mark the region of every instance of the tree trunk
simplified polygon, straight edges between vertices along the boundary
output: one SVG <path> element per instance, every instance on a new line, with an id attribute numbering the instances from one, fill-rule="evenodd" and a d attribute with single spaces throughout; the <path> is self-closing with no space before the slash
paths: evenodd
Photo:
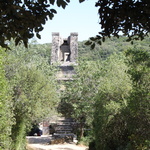
<path id="1" fill-rule="evenodd" d="M 79 138 L 81 139 L 84 135 L 84 124 L 81 123 L 80 129 L 80 133 Z"/>

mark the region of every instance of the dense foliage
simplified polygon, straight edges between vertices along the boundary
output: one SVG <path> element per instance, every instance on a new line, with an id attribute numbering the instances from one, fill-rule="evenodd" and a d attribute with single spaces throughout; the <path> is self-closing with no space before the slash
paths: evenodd
<path id="1" fill-rule="evenodd" d="M 135 39 L 143 39 L 146 34 L 150 32 L 150 21 L 149 23 L 150 15 L 150 1 L 148 0 L 102 0 L 98 0 L 97 4 L 96 2 L 96 7 L 99 7 L 100 25 L 101 23 L 102 32 L 98 33 L 103 37 L 108 36 L 108 37 L 112 35 L 118 37 L 120 33 L 120 32 L 129 37 L 129 39 L 133 37 L 133 35 Z"/>
<path id="2" fill-rule="evenodd" d="M 124 36 L 120 40 L 114 39 L 106 41 L 106 45 L 99 47 L 95 50 L 89 52 L 89 56 L 85 51 L 90 47 L 84 47 L 83 42 L 79 43 L 79 53 L 84 57 L 80 57 L 79 65 L 75 67 L 76 73 L 74 80 L 66 84 L 66 89 L 62 95 L 62 100 L 58 108 L 59 111 L 64 115 L 72 117 L 80 123 L 78 135 L 79 139 L 85 141 L 86 138 L 90 142 L 90 150 L 100 150 L 98 149 L 107 150 L 125 149 L 138 150 L 149 150 L 150 135 L 149 133 L 150 119 L 149 113 L 150 107 L 150 71 L 150 55 L 148 38 L 141 42 L 135 42 L 133 46 L 126 43 Z M 90 134 L 88 133 L 88 129 L 90 129 Z M 104 51 L 104 47 L 106 47 L 106 51 Z"/>
<path id="3" fill-rule="evenodd" d="M 4 42 L 7 40 L 11 40 L 11 38 L 15 39 L 16 46 L 21 41 L 23 41 L 25 46 L 27 47 L 28 39 L 29 39 L 33 38 L 34 34 L 34 32 L 39 39 L 40 37 L 40 36 L 39 32 L 43 30 L 43 26 L 46 22 L 48 19 L 52 19 L 56 13 L 57 13 L 55 9 L 52 9 L 51 5 L 54 5 L 55 0 L 7 0 L 1 0 L 0 3 L 0 29 L 1 38 L 0 39 L 0 45 L 3 47 L 7 47 L 6 43 Z M 57 0 L 57 6 L 60 7 L 60 6 L 64 9 L 67 4 L 68 0 Z"/>
<path id="4" fill-rule="evenodd" d="M 79 49 L 79 60 L 91 61 L 94 60 L 105 59 L 109 56 L 115 52 L 115 53 L 119 53 L 124 51 L 125 50 L 129 48 L 149 49 L 150 43 L 149 45 L 150 37 L 146 37 L 143 41 L 134 41 L 132 45 L 131 43 L 126 41 L 128 39 L 124 36 L 120 36 L 119 38 L 114 37 L 108 38 L 106 38 L 104 43 L 102 45 L 96 44 L 95 43 L 95 47 L 92 51 L 91 48 L 91 47 L 84 44 L 88 41 L 83 41 L 78 43 Z"/>
<path id="5" fill-rule="evenodd" d="M 75 80 L 70 82 L 68 84 L 62 99 L 62 102 L 59 109 L 65 115 L 70 115 L 74 118 L 79 122 L 82 123 L 82 128 L 83 128 L 87 127 L 91 129 L 95 108 L 99 107 L 99 109 L 95 109 L 98 111 L 102 110 L 98 104 L 95 105 L 95 100 L 101 92 L 102 94 L 106 96 L 104 99 L 103 103 L 107 104 L 112 100 L 116 99 L 116 101 L 111 103 L 108 107 L 113 107 L 114 111 L 118 111 L 114 109 L 116 109 L 115 107 L 119 107 L 117 108 L 118 110 L 121 104 L 122 106 L 125 102 L 120 98 L 124 99 L 127 94 L 131 88 L 131 85 L 130 80 L 128 76 L 125 72 L 126 69 L 127 71 L 127 67 L 123 61 L 124 59 L 122 55 L 113 54 L 110 58 L 106 60 L 89 61 L 79 63 L 79 65 L 76 69 L 76 74 L 74 77 Z M 81 133 L 80 132 L 80 137 L 82 137 L 84 131 L 80 129 Z M 71 109 L 68 109 L 68 104 L 72 107 L 69 107 Z"/>
<path id="6" fill-rule="evenodd" d="M 139 150 L 148 150 L 150 147 L 150 135 L 149 131 L 150 121 L 150 104 L 150 82 L 150 63 L 149 52 L 142 51 L 138 49 L 127 51 L 126 56 L 129 60 L 125 66 L 123 55 L 118 54 L 122 51 L 127 48 L 124 41 L 118 44 L 115 38 L 102 47 L 95 45 L 96 40 L 100 45 L 102 41 L 108 40 L 104 38 L 114 36 L 119 37 L 121 32 L 128 37 L 128 41 L 135 39 L 142 39 L 147 35 L 150 30 L 150 0 L 98 0 L 95 7 L 99 7 L 100 23 L 102 30 L 95 38 L 91 38 L 86 44 L 96 48 L 95 52 L 84 51 L 87 47 L 82 45 L 79 50 L 82 59 L 87 60 L 95 60 L 95 62 L 85 62 L 76 70 L 77 74 L 75 80 L 67 86 L 66 91 L 63 96 L 61 104 L 69 105 L 71 109 L 71 116 L 80 122 L 80 139 L 84 134 L 84 128 L 87 127 L 93 131 L 92 136 L 93 144 L 92 148 L 108 150 L 124 149 Z M 5 47 L 10 47 L 13 51 L 7 51 L 8 57 L 2 48 L 0 51 L 0 138 L 0 149 L 5 150 L 11 149 L 14 150 L 21 150 L 25 149 L 25 136 L 33 120 L 43 118 L 47 114 L 51 113 L 51 109 L 55 107 L 58 101 L 58 96 L 53 68 L 49 64 L 49 55 L 47 47 L 49 45 L 40 46 L 36 44 L 31 45 L 29 50 L 25 49 L 22 44 L 18 49 L 10 42 L 5 42 L 14 38 L 16 46 L 22 41 L 27 48 L 28 39 L 33 38 L 34 32 L 39 39 L 40 37 L 39 32 L 43 30 L 43 26 L 48 19 L 52 19 L 56 11 L 50 7 L 56 2 L 57 6 L 64 8 L 71 0 L 0 0 L 0 46 Z M 113 46 L 116 47 L 118 55 L 111 56 L 115 49 Z M 70 115 L 67 110 L 63 115 Z M 144 43 L 138 42 L 137 47 Z M 82 57 L 85 53 L 90 55 Z M 101 58 L 102 56 L 102 61 L 96 61 Z M 86 0 L 79 0 L 80 3 Z M 149 49 L 146 43 L 146 49 Z"/>
<path id="7" fill-rule="evenodd" d="M 118 39 L 115 38 L 107 39 L 105 43 L 101 46 L 96 45 L 95 49 L 91 51 L 89 46 L 84 45 L 85 41 L 78 43 L 79 47 L 79 59 L 78 66 L 74 66 L 77 74 L 74 76 L 74 80 L 64 83 L 66 87 L 65 91 L 58 93 L 57 83 L 55 78 L 56 68 L 53 68 L 50 64 L 50 48 L 51 44 L 39 44 L 35 41 L 32 41 L 29 45 L 29 49 L 27 49 L 22 45 L 15 47 L 14 42 L 9 42 L 9 46 L 13 49 L 10 51 L 1 50 L 0 65 L 0 81 L 1 85 L 0 106 L 0 128 L 2 133 L 0 136 L 1 141 L 0 146 L 1 149 L 23 150 L 25 147 L 25 136 L 31 127 L 31 123 L 36 120 L 39 121 L 46 117 L 49 117 L 55 107 L 66 117 L 73 117 L 78 123 L 76 132 L 80 141 L 90 142 L 90 149 L 95 146 L 96 150 L 102 149 L 107 150 L 118 149 L 145 150 L 149 149 L 149 125 L 150 119 L 149 112 L 150 108 L 149 85 L 150 78 L 149 45 L 149 38 L 144 39 L 143 41 L 136 42 L 132 45 L 126 42 L 125 36 Z M 61 94 L 61 101 L 58 106 L 59 98 L 59 94 Z M 148 49 L 146 51 L 142 49 Z"/>
<path id="8" fill-rule="evenodd" d="M 5 72 L 4 68 L 5 64 L 5 58 L 6 56 L 4 51 L 1 47 L 0 52 L 0 132 L 1 130 L 0 139 L 0 150 L 2 150 L 9 149 L 10 147 L 11 141 L 10 137 L 11 133 L 11 128 L 13 121 L 12 119 L 13 115 L 11 110 L 12 106 L 11 97 L 9 96 L 8 89 L 8 84 L 5 76 Z"/>
<path id="9" fill-rule="evenodd" d="M 59 100 L 59 97 L 57 91 L 57 83 L 55 77 L 55 71 L 56 69 L 49 65 L 49 56 L 50 50 L 46 48 L 46 44 L 37 47 L 35 43 L 30 44 L 30 50 L 27 49 L 22 45 L 16 48 L 14 42 L 10 42 L 9 45 L 12 49 L 11 51 L 3 52 L 1 51 L 1 82 L 0 113 L 1 120 L 0 125 L 1 132 L 2 134 L 0 135 L 1 141 L 0 145 L 2 149 L 23 150 L 26 146 L 26 141 L 25 137 L 28 131 L 30 130 L 32 122 L 41 121 L 47 117 L 49 117 L 55 112 L 55 108 Z M 2 54 L 6 54 L 5 58 Z"/>
<path id="10" fill-rule="evenodd" d="M 131 77 L 133 88 L 128 99 L 128 106 L 125 111 L 126 111 L 128 115 L 127 120 L 129 133 L 130 133 L 129 137 L 128 137 L 130 141 L 128 145 L 130 144 L 130 149 L 139 149 L 137 150 L 144 149 L 149 149 L 150 147 L 150 132 L 149 128 L 150 124 L 150 51 L 148 51 L 140 49 L 135 50 L 129 49 L 126 54 L 128 58 L 128 64 L 129 68 L 128 72 L 131 76 Z"/>
<path id="11" fill-rule="evenodd" d="M 22 41 L 27 48 L 28 39 L 32 39 L 35 33 L 37 38 L 41 38 L 39 32 L 43 30 L 43 26 L 48 19 L 52 19 L 57 12 L 56 10 L 52 8 L 55 3 L 59 7 L 65 8 L 71 0 L 0 0 L 0 35 L 1 33 L 0 42 L 1 47 L 7 47 L 6 40 L 11 40 L 11 38 L 15 39 L 16 46 Z M 101 45 L 101 41 L 105 41 L 105 37 L 115 36 L 119 38 L 120 32 L 129 37 L 128 41 L 129 40 L 134 39 L 142 39 L 149 33 L 150 29 L 150 1 L 148 0 L 97 0 L 95 7 L 99 7 L 98 15 L 99 13 L 100 23 L 102 30 L 95 38 L 91 38 L 92 41 L 96 41 Z M 83 2 L 86 0 L 79 0 L 79 2 Z M 92 48 L 96 44 L 88 43 L 92 44 Z"/>
<path id="12" fill-rule="evenodd" d="M 91 119 L 93 112 L 93 99 L 97 92 L 99 86 L 100 86 L 98 81 L 99 77 L 98 75 L 100 67 L 98 61 L 94 62 L 86 61 L 84 62 L 80 62 L 78 66 L 76 68 L 76 75 L 74 76 L 74 80 L 66 83 L 65 84 L 66 89 L 65 90 L 62 94 L 61 102 L 58 108 L 58 111 L 62 113 L 64 116 L 69 117 L 73 117 L 78 123 L 79 121 L 79 130 L 78 135 L 79 133 L 79 138 L 82 138 L 84 134 L 84 130 L 85 126 L 91 125 L 92 119 Z"/>
<path id="13" fill-rule="evenodd" d="M 109 150 L 116 149 L 129 149 L 134 150 L 132 149 L 138 150 L 145 149 L 145 150 L 149 149 L 149 141 L 150 137 L 149 134 L 150 118 L 149 114 L 150 104 L 149 90 L 150 86 L 149 77 L 150 69 L 149 71 L 149 67 L 150 54 L 142 50 L 131 49 L 127 51 L 128 64 L 129 68 L 127 72 L 131 77 L 132 84 L 132 89 L 128 91 L 126 87 L 122 92 L 129 92 L 126 96 L 122 93 L 115 92 L 117 88 L 114 89 L 116 83 L 120 82 L 121 86 L 117 86 L 119 91 L 120 91 L 124 84 L 124 82 L 127 87 L 127 82 L 123 80 L 121 82 L 118 79 L 116 82 L 114 77 L 109 84 L 110 86 L 113 82 L 115 83 L 111 89 L 107 90 L 100 91 L 96 98 L 96 106 L 94 118 L 94 127 L 95 143 L 96 149 L 105 149 Z"/>

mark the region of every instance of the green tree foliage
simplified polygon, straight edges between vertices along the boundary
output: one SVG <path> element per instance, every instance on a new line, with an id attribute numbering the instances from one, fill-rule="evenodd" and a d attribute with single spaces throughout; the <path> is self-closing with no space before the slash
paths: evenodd
<path id="1" fill-rule="evenodd" d="M 118 54 L 114 54 L 109 58 L 105 60 L 94 61 L 90 61 L 79 63 L 79 65 L 77 69 L 76 68 L 76 73 L 77 73 L 74 78 L 74 81 L 72 81 L 68 84 L 62 99 L 62 101 L 60 105 L 60 109 L 64 115 L 72 114 L 71 115 L 71 116 L 80 122 L 80 137 L 82 137 L 84 132 L 82 131 L 86 127 L 92 129 L 92 126 L 93 116 L 95 112 L 95 123 L 99 129 L 99 127 L 101 122 L 97 119 L 100 119 L 100 114 L 104 116 L 104 110 L 104 109 L 108 109 L 108 115 L 107 113 L 105 114 L 108 118 L 106 119 L 105 123 L 110 121 L 114 116 L 114 115 L 120 111 L 121 107 L 123 107 L 127 104 L 125 98 L 128 94 L 131 88 L 131 84 L 129 76 L 124 72 L 128 69 L 124 62 L 124 58 L 123 56 Z M 94 128 L 96 131 L 98 134 L 97 130 L 94 124 Z"/>
<path id="2" fill-rule="evenodd" d="M 150 89 L 149 76 L 150 71 L 149 68 L 149 53 L 142 50 L 135 50 L 129 49 L 126 54 L 128 57 L 128 68 L 123 67 L 126 70 L 123 75 L 119 73 L 121 69 L 118 68 L 117 70 L 111 67 L 114 73 L 108 72 L 107 79 L 108 80 L 104 79 L 104 86 L 101 87 L 97 96 L 95 99 L 96 101 L 95 109 L 94 122 L 93 126 L 94 130 L 96 148 L 97 150 L 102 149 L 112 150 L 113 149 L 120 149 L 139 150 L 143 149 L 148 150 L 149 148 L 149 126 L 150 118 L 149 114 L 150 106 L 150 100 L 149 93 Z M 115 62 L 111 63 L 115 65 Z M 122 66 L 121 63 L 118 66 Z"/>
<path id="3" fill-rule="evenodd" d="M 0 11 L 1 9 L 0 16 L 0 34 L 1 32 L 0 45 L 3 47 L 7 47 L 5 40 L 11 40 L 11 38 L 15 39 L 16 46 L 21 41 L 23 41 L 25 46 L 27 47 L 28 40 L 34 36 L 34 32 L 36 34 L 37 38 L 41 38 L 39 32 L 43 30 L 43 26 L 48 19 L 52 19 L 57 12 L 52 7 L 55 3 L 59 7 L 65 8 L 71 0 L 13 0 L 0 0 Z M 98 12 L 100 19 L 100 23 L 102 30 L 95 38 L 91 38 L 92 41 L 97 41 L 99 45 L 103 41 L 105 41 L 105 37 L 116 36 L 114 37 L 119 37 L 120 32 L 129 37 L 129 40 L 134 39 L 143 39 L 146 34 L 150 32 L 150 24 L 149 19 L 150 13 L 149 8 L 150 10 L 150 4 L 149 0 L 104 0 L 98 0 L 95 6 L 100 8 Z M 93 48 L 95 47 L 95 43 L 91 42 L 87 42 Z M 86 0 L 79 0 L 80 3 Z"/>
<path id="4" fill-rule="evenodd" d="M 12 132 L 11 136 L 13 143 L 13 149 L 16 150 L 23 150 L 25 147 L 25 137 L 26 133 L 30 128 L 32 121 L 39 120 L 41 120 L 48 116 L 55 107 L 58 101 L 58 97 L 55 76 L 53 68 L 49 65 L 48 61 L 50 59 L 48 58 L 43 57 L 42 52 L 41 54 L 42 49 L 36 49 L 34 44 L 32 48 L 29 50 L 25 49 L 23 45 L 11 51 L 8 51 L 7 63 L 6 68 L 6 77 L 7 77 L 11 93 L 13 100 L 13 110 L 15 121 L 16 122 L 12 127 Z"/>
<path id="5" fill-rule="evenodd" d="M 121 121 L 122 121 L 121 117 L 117 117 L 117 116 L 126 105 L 127 103 L 126 98 L 129 94 L 129 92 L 131 89 L 131 84 L 129 76 L 126 73 L 127 67 L 124 62 L 124 58 L 123 57 L 119 57 L 116 55 L 112 56 L 110 56 L 110 58 L 106 60 L 104 67 L 103 72 L 101 72 L 102 77 L 99 90 L 98 93 L 95 98 L 95 106 L 94 119 L 93 126 L 95 138 L 96 145 L 96 149 L 115 149 L 113 144 L 117 144 L 113 141 L 113 139 L 117 140 L 122 138 L 122 136 L 120 132 L 120 129 L 125 129 L 122 125 Z M 114 118 L 118 118 L 115 121 L 115 125 L 114 127 L 112 123 L 114 119 Z"/>
<path id="6" fill-rule="evenodd" d="M 100 44 L 105 41 L 105 38 L 108 37 L 114 36 L 118 38 L 119 38 L 120 34 L 120 33 L 128 37 L 128 41 L 135 40 L 139 40 L 139 39 L 143 40 L 145 36 L 147 36 L 150 31 L 150 21 L 149 23 L 150 15 L 150 1 L 148 0 L 102 0 L 98 0 L 95 6 L 99 8 L 98 12 L 100 20 L 99 24 L 100 24 L 102 29 L 99 33 L 95 38 L 91 38 L 91 41 L 89 41 L 85 44 L 91 45 L 91 49 L 95 47 L 95 43 L 92 42 L 92 41 L 96 42 L 95 41 L 99 44 Z"/>
<path id="7" fill-rule="evenodd" d="M 125 35 L 127 35 L 128 37 L 137 36 L 134 38 L 139 38 L 143 39 L 145 34 L 146 35 L 149 31 L 150 33 L 150 24 L 149 20 L 150 14 L 149 8 L 150 10 L 150 1 L 148 0 L 126 0 L 128 1 L 122 0 L 108 0 L 104 1 L 102 0 L 98 0 L 98 1 L 96 4 L 97 7 L 99 7 L 100 23 L 103 30 L 99 33 L 104 37 L 105 36 L 109 36 L 113 35 L 117 37 L 118 36 L 120 31 Z"/>
<path id="8" fill-rule="evenodd" d="M 11 141 L 10 137 L 11 133 L 11 126 L 13 122 L 12 118 L 13 118 L 11 111 L 12 106 L 11 106 L 12 104 L 11 99 L 8 93 L 8 85 L 7 81 L 5 77 L 5 69 L 4 71 L 5 59 L 4 59 L 6 56 L 4 51 L 1 47 L 0 52 L 0 132 L 1 130 L 0 139 L 0 150 L 10 149 Z"/>
<path id="9" fill-rule="evenodd" d="M 32 38 L 34 36 L 34 32 L 36 34 L 37 38 L 41 38 L 39 32 L 43 30 L 43 26 L 46 22 L 48 19 L 52 19 L 57 12 L 56 11 L 56 10 L 51 8 L 51 5 L 54 5 L 55 0 L 1 0 L 0 3 L 0 29 L 1 36 L 0 41 L 0 45 L 3 47 L 7 47 L 6 43 L 4 42 L 7 40 L 11 40 L 11 38 L 15 39 L 15 44 L 17 45 L 21 40 L 23 41 L 25 46 L 27 47 L 28 39 Z M 58 7 L 60 7 L 65 8 L 69 0 L 57 0 L 56 3 Z"/>
<path id="10" fill-rule="evenodd" d="M 99 71 L 98 67 L 100 67 L 95 63 L 99 62 L 89 62 L 83 61 L 85 62 L 80 62 L 78 66 L 75 68 L 76 72 L 76 74 L 73 81 L 69 81 L 65 86 L 66 86 L 66 88 L 63 94 L 60 105 L 59 104 L 58 111 L 60 112 L 65 116 L 73 117 L 78 123 L 79 121 L 79 138 L 82 138 L 84 133 L 84 130 L 85 126 L 90 125 L 92 121 L 93 107 L 93 99 L 97 91 L 98 86 L 99 82 L 97 82 L 98 76 L 97 77 L 97 72 Z"/>
<path id="11" fill-rule="evenodd" d="M 96 44 L 95 43 L 95 47 L 92 51 L 90 46 L 84 44 L 88 41 L 86 41 L 78 42 L 79 56 L 79 60 L 91 61 L 94 60 L 105 59 L 115 52 L 115 53 L 119 53 L 124 51 L 130 48 L 136 48 L 149 49 L 150 43 L 149 45 L 150 37 L 145 37 L 145 39 L 141 41 L 134 41 L 133 44 L 130 43 L 126 41 L 127 39 L 128 38 L 124 36 L 120 36 L 119 38 L 114 37 L 108 38 L 106 38 L 104 43 L 102 45 Z"/>
<path id="12" fill-rule="evenodd" d="M 149 128 L 150 124 L 150 54 L 148 51 L 139 49 L 129 49 L 126 54 L 128 58 L 129 71 L 128 72 L 131 76 L 133 87 L 133 88 L 129 97 L 128 100 L 127 115 L 128 113 L 127 121 L 130 134 L 129 136 L 130 142 L 130 149 L 136 149 L 141 150 L 139 149 L 144 149 L 148 150 L 150 147 L 150 132 Z"/>

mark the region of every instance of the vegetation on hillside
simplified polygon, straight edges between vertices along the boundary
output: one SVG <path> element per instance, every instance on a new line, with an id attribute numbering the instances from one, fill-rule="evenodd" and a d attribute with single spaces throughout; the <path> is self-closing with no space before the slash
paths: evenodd
<path id="1" fill-rule="evenodd" d="M 5 76 L 5 59 L 6 55 L 4 51 L 4 49 L 0 48 L 0 132 L 1 130 L 0 139 L 0 150 L 5 150 L 10 148 L 11 142 L 11 137 L 10 139 L 11 131 L 11 127 L 13 123 L 13 122 L 12 103 L 11 98 L 9 94 L 8 89 L 9 86 L 7 80 Z"/>
<path id="2" fill-rule="evenodd" d="M 135 48 L 150 49 L 150 45 L 149 40 L 150 42 L 150 37 L 146 37 L 144 40 L 140 41 L 134 41 L 131 45 L 131 43 L 126 41 L 127 39 L 126 37 L 122 36 L 118 37 L 120 38 L 112 37 L 109 39 L 110 38 L 106 38 L 104 43 L 101 44 L 103 45 L 96 44 L 94 49 L 91 50 L 91 47 L 84 44 L 88 41 L 83 41 L 78 43 L 79 47 L 79 60 L 99 60 L 100 58 L 104 59 L 106 58 L 115 52 L 116 53 L 118 53 L 128 49 L 129 48 Z"/>
<path id="3" fill-rule="evenodd" d="M 85 136 L 84 129 L 86 126 L 92 130 L 89 137 L 90 143 L 90 149 L 103 150 L 146 150 L 150 149 L 150 135 L 149 131 L 150 121 L 150 68 L 150 64 L 149 37 L 143 40 L 150 31 L 150 0 L 97 0 L 96 7 L 99 7 L 100 23 L 102 30 L 95 38 L 92 37 L 86 44 L 91 46 L 94 50 L 90 52 L 90 47 L 84 45 L 83 42 L 79 42 L 79 61 L 80 67 L 75 69 L 77 73 L 75 80 L 67 86 L 67 90 L 63 93 L 61 102 L 69 105 L 71 109 L 71 116 L 80 121 L 80 127 L 79 136 L 81 140 Z M 58 101 L 57 83 L 55 79 L 55 69 L 49 63 L 50 59 L 49 44 L 40 45 L 36 43 L 29 44 L 29 49 L 25 49 L 28 45 L 28 40 L 35 35 L 40 38 L 39 32 L 43 30 L 43 26 L 48 19 L 52 19 L 57 10 L 48 7 L 55 4 L 59 7 L 65 8 L 69 4 L 70 0 L 13 0 L 1 0 L 0 5 L 0 31 L 1 35 L 0 40 L 0 46 L 4 48 L 11 48 L 11 51 L 6 51 L 0 47 L 0 132 L 0 150 L 21 150 L 25 149 L 25 137 L 26 133 L 30 127 L 31 122 L 35 119 L 40 119 L 44 117 L 57 105 Z M 120 35 L 120 32 L 128 37 L 128 41 L 140 39 L 144 41 L 137 41 L 132 45 L 127 44 L 126 39 Z M 109 40 L 105 37 L 120 37 L 120 39 L 112 38 Z M 68 112 L 64 113 L 61 108 L 59 111 L 68 116 Z M 94 42 L 99 44 L 106 41 L 101 47 Z M 15 39 L 15 44 L 11 43 L 11 39 Z M 123 55 L 125 49 L 127 50 L 126 55 Z M 23 40 L 24 46 L 20 45 Z M 79 0 L 80 3 L 86 0 Z M 19 45 L 18 47 L 13 46 Z"/>
<path id="4" fill-rule="evenodd" d="M 149 150 L 149 140 L 150 138 L 149 134 L 150 118 L 149 114 L 150 106 L 150 64 L 149 59 L 150 61 L 149 39 L 146 39 L 142 42 L 137 42 L 132 45 L 126 42 L 124 36 L 120 39 L 114 39 L 106 41 L 106 45 L 99 46 L 99 49 L 90 51 L 88 46 L 85 51 L 81 42 L 79 45 L 79 53 L 81 54 L 79 59 L 79 65 L 75 67 L 76 73 L 74 80 L 66 84 L 66 89 L 62 95 L 62 98 L 58 110 L 64 115 L 72 117 L 80 123 L 78 133 L 78 139 L 85 142 L 90 141 L 90 150 L 96 149 L 97 150 L 101 149 L 103 150 L 122 149 Z M 104 51 L 104 47 L 107 49 Z"/>
<path id="5" fill-rule="evenodd" d="M 150 85 L 150 68 L 149 64 L 150 56 L 148 52 L 143 50 L 137 49 L 129 49 L 126 53 L 127 66 L 128 68 L 125 73 L 127 75 L 130 77 L 130 81 L 123 78 L 122 74 L 119 78 L 119 72 L 110 80 L 105 80 L 109 82 L 109 84 L 105 84 L 105 89 L 101 88 L 98 94 L 95 99 L 95 105 L 96 107 L 94 115 L 93 127 L 95 139 L 95 146 L 96 150 L 101 149 L 105 149 L 109 150 L 116 149 L 129 149 L 140 150 L 144 149 L 147 150 L 149 149 L 150 139 L 148 126 L 150 125 L 150 118 L 149 114 L 150 106 L 150 95 L 149 91 Z M 117 80 L 115 82 L 115 76 Z"/>
<path id="6" fill-rule="evenodd" d="M 76 74 L 73 81 L 65 83 L 66 90 L 58 94 L 59 83 L 56 80 L 56 75 L 57 68 L 50 65 L 51 45 L 50 43 L 44 44 L 39 44 L 35 41 L 31 41 L 27 50 L 22 44 L 16 47 L 13 41 L 9 42 L 10 50 L 5 51 L 1 48 L 0 67 L 1 74 L 0 79 L 1 84 L 0 107 L 0 128 L 2 132 L 1 136 L 0 149 L 23 150 L 26 144 L 25 137 L 31 127 L 31 123 L 35 121 L 39 121 L 52 115 L 53 111 L 57 107 L 58 112 L 67 117 L 72 117 L 79 123 L 76 131 L 79 141 L 87 144 L 90 143 L 90 149 L 95 147 L 96 150 L 102 149 L 106 150 L 119 149 L 124 149 L 147 150 L 149 147 L 149 128 L 148 130 L 150 119 L 149 113 L 150 107 L 150 96 L 149 98 L 150 84 L 150 63 L 149 38 L 147 38 L 142 41 L 136 42 L 132 45 L 126 42 L 125 36 L 118 39 L 114 38 L 108 39 L 106 41 L 102 46 L 96 45 L 95 49 L 91 50 L 89 46 L 84 45 L 85 41 L 78 43 L 79 47 L 79 55 L 78 66 L 75 66 Z"/>
<path id="7" fill-rule="evenodd" d="M 57 91 L 58 88 L 56 83 L 55 74 L 56 69 L 49 65 L 49 53 L 44 46 L 38 46 L 34 43 L 30 45 L 30 49 L 26 49 L 23 45 L 16 47 L 14 46 L 14 42 L 10 42 L 9 44 L 12 49 L 6 52 L 6 57 L 3 56 L 1 69 L 2 75 L 1 74 L 2 81 L 1 79 L 2 84 L 1 88 L 3 88 L 1 96 L 2 106 L 1 113 L 5 114 L 1 119 L 0 126 L 3 131 L 1 137 L 3 142 L 0 146 L 1 149 L 23 150 L 26 146 L 26 141 L 25 137 L 27 133 L 31 128 L 31 124 L 36 121 L 41 121 L 47 117 L 49 117 L 53 113 L 58 102 L 59 98 Z M 11 122 L 12 119 L 13 125 Z"/>

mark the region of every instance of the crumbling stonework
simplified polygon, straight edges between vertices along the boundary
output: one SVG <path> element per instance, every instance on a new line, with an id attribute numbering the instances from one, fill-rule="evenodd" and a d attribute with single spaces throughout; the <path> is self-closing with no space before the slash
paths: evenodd
<path id="1" fill-rule="evenodd" d="M 58 61 L 58 53 L 60 50 L 60 46 L 59 46 L 60 44 L 60 40 L 59 33 L 52 33 L 52 45 L 51 58 L 51 64 L 52 64 Z"/>
<path id="2" fill-rule="evenodd" d="M 59 34 L 60 33 L 55 32 L 53 33 L 52 34 L 52 43 L 51 60 L 51 64 L 58 63 L 61 65 L 66 65 L 64 66 L 69 65 L 75 63 L 76 63 L 78 55 L 78 33 L 74 32 L 76 33 L 71 33 L 70 36 L 66 39 L 62 39 Z"/>
<path id="3" fill-rule="evenodd" d="M 74 67 L 72 66 L 77 65 L 78 51 L 78 33 L 75 32 L 70 34 L 71 35 L 67 38 L 64 38 L 64 39 L 60 37 L 59 33 L 55 32 L 53 33 L 52 34 L 52 42 L 51 59 L 51 64 L 57 65 L 59 68 L 59 70 L 57 74 L 57 79 L 60 80 L 72 80 L 72 76 L 75 74 Z"/>
<path id="4" fill-rule="evenodd" d="M 76 62 L 77 61 L 78 53 L 78 33 L 71 33 L 70 36 L 70 50 L 71 54 L 70 59 L 71 62 Z"/>

